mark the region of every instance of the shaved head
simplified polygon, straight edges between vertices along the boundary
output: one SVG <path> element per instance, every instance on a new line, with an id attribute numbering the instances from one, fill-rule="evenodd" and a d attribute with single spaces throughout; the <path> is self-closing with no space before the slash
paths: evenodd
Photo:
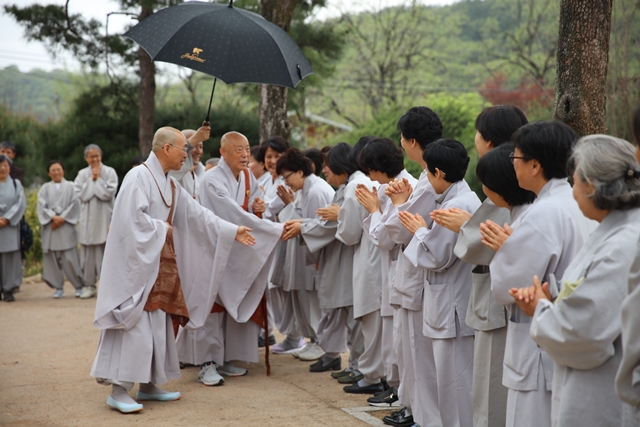
<path id="1" fill-rule="evenodd" d="M 154 135 L 152 146 L 152 150 L 155 152 L 161 151 L 166 144 L 175 144 L 181 140 L 185 141 L 185 136 L 178 130 L 172 127 L 163 127 L 158 129 Z"/>
<path id="2" fill-rule="evenodd" d="M 223 135 L 221 139 L 221 147 L 224 147 L 237 141 L 238 141 L 242 142 L 247 141 L 248 144 L 248 139 L 242 134 L 238 132 L 232 131 Z"/>
<path id="3" fill-rule="evenodd" d="M 196 132 L 195 130 L 191 129 L 185 129 L 180 132 L 188 139 L 193 136 Z"/>

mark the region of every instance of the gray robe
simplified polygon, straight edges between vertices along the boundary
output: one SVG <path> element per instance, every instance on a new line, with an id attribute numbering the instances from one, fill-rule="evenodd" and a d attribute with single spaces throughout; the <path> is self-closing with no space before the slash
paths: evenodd
<path id="1" fill-rule="evenodd" d="M 597 426 L 622 426 L 622 403 L 615 394 L 614 379 L 621 360 L 621 331 L 620 308 L 627 293 L 629 271 L 634 259 L 640 232 L 640 209 L 627 211 L 612 211 L 607 215 L 573 259 L 562 277 L 562 283 L 570 289 L 577 285 L 571 293 L 554 304 L 547 300 L 541 300 L 537 305 L 530 331 L 532 339 L 555 360 L 552 396 L 552 425 L 568 427 Z"/>
<path id="2" fill-rule="evenodd" d="M 107 239 L 107 233 L 110 223 L 114 205 L 114 200 L 118 185 L 118 177 L 116 171 L 111 167 L 101 164 L 100 173 L 98 180 L 92 180 L 92 170 L 89 166 L 79 171 L 74 183 L 76 193 L 81 201 L 81 211 L 78 225 L 79 229 L 78 240 L 81 245 L 97 245 L 104 244 Z"/>
<path id="3" fill-rule="evenodd" d="M 621 327 L 622 331 L 622 345 L 623 349 L 621 362 L 617 373 L 615 385 L 617 394 L 626 403 L 625 413 L 631 417 L 635 415 L 635 424 L 630 422 L 629 425 L 640 426 L 640 388 L 639 384 L 640 372 L 640 327 L 640 309 L 640 273 L 640 239 L 636 243 L 635 258 L 630 270 L 628 282 L 628 294 L 622 305 Z"/>
<path id="4" fill-rule="evenodd" d="M 132 169 L 125 178 L 114 208 L 115 221 L 111 225 L 105 248 L 104 269 L 96 303 L 94 325 L 101 330 L 100 340 L 91 372 L 93 377 L 121 382 L 135 382 L 161 384 L 180 376 L 175 340 L 170 316 L 161 310 L 144 311 L 144 306 L 158 275 L 161 249 L 164 245 L 168 228 L 166 223 L 170 209 L 163 201 L 160 194 L 169 205 L 172 201 L 171 178 L 165 175 L 155 154 L 151 153 L 146 163 L 149 169 L 143 166 Z M 174 181 L 175 189 L 173 235 L 179 276 L 190 319 L 187 328 L 197 329 L 203 325 L 216 298 L 221 280 L 237 231 L 237 226 L 222 220 L 203 208 L 183 189 Z"/>
<path id="5" fill-rule="evenodd" d="M 529 209 L 512 223 L 513 233 L 496 253 L 490 264 L 492 292 L 497 302 L 508 306 L 509 316 L 503 375 L 503 384 L 510 389 L 507 404 L 508 424 L 510 413 L 519 419 L 517 425 L 550 425 L 550 417 L 534 419 L 531 415 L 550 408 L 550 396 L 553 374 L 553 362 L 547 353 L 535 344 L 529 335 L 531 317 L 527 316 L 515 304 L 509 292 L 511 288 L 531 287 L 533 275 L 537 275 L 544 282 L 552 275 L 560 278 L 578 250 L 583 246 L 589 234 L 595 227 L 595 223 L 584 217 L 572 195 L 572 189 L 565 179 L 551 179 L 541 190 Z M 534 392 L 527 395 L 517 396 L 518 392 Z"/>
<path id="6" fill-rule="evenodd" d="M 4 183 L 0 182 L 0 217 L 6 218 L 9 222 L 7 226 L 0 228 L 0 253 L 6 253 L 20 251 L 20 236 L 19 223 L 26 210 L 26 197 L 22 185 L 19 180 L 14 180 L 8 176 Z"/>
<path id="7" fill-rule="evenodd" d="M 43 253 L 51 251 L 62 251 L 77 247 L 78 243 L 75 224 L 78 222 L 80 215 L 80 201 L 75 192 L 73 183 L 63 179 L 60 184 L 60 189 L 56 189 L 56 184 L 52 181 L 43 184 L 38 193 L 38 203 L 37 208 L 39 221 L 41 225 L 41 242 Z M 52 231 L 52 218 L 57 215 L 65 220 L 63 225 Z"/>
<path id="8" fill-rule="evenodd" d="M 193 171 L 194 162 L 191 153 L 193 146 L 187 144 L 187 156 L 180 170 L 169 172 L 169 176 L 175 178 L 178 182 L 192 197 L 196 198 L 199 193 L 200 178 L 205 171 L 204 166 L 199 162 L 196 171 Z"/>

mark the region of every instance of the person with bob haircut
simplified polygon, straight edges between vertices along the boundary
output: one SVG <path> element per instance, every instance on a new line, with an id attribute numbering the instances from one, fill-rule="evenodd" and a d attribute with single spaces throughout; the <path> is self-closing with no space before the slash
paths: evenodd
<path id="1" fill-rule="evenodd" d="M 497 206 L 489 196 L 473 215 L 457 208 L 434 210 L 430 217 L 440 225 L 459 233 L 454 251 L 457 256 L 465 261 L 475 265 L 472 271 L 473 283 L 465 323 L 476 330 L 474 351 L 473 388 L 474 427 L 488 427 L 505 424 L 507 393 L 507 389 L 502 384 L 504 351 L 506 340 L 506 308 L 496 302 L 491 292 L 491 278 L 488 266 L 496 252 L 483 244 L 480 232 L 480 224 L 488 220 L 498 224 L 511 223 L 510 218 L 522 209 L 516 209 L 510 213 L 508 208 Z M 480 163 L 489 164 L 484 158 L 495 148 L 501 148 L 509 142 L 513 133 L 528 122 L 526 117 L 516 106 L 498 105 L 483 109 L 476 119 L 475 126 L 476 131 L 475 144 L 480 157 Z M 508 157 L 513 148 L 508 153 L 504 152 L 491 160 L 497 160 L 496 166 L 503 166 L 493 179 L 492 168 L 482 167 L 483 177 L 487 182 L 491 181 L 491 188 L 497 188 L 501 190 L 526 191 L 519 188 L 513 167 Z M 475 173 L 480 174 L 480 168 Z"/>
<path id="2" fill-rule="evenodd" d="M 626 141 L 606 135 L 590 135 L 580 139 L 573 153 L 575 165 L 573 195 L 584 216 L 600 224 L 580 248 L 562 276 L 562 285 L 557 295 L 551 283 L 541 283 L 537 276 L 533 276 L 533 286 L 512 289 L 511 294 L 519 308 L 532 318 L 530 333 L 533 340 L 554 359 L 551 423 L 555 426 L 615 426 L 638 425 L 632 415 L 623 411 L 623 405 L 615 394 L 614 379 L 622 358 L 621 337 L 621 308 L 627 293 L 630 270 L 635 257 L 640 229 L 640 168 L 634 156 L 634 147 Z"/>
<path id="3" fill-rule="evenodd" d="M 628 287 L 629 295 L 624 301 L 622 308 L 622 343 L 623 351 L 622 360 L 616 378 L 616 391 L 619 397 L 628 405 L 627 412 L 635 413 L 636 419 L 640 422 L 640 392 L 634 380 L 640 370 L 640 331 L 637 326 L 640 322 L 640 286 L 640 251 L 636 250 L 635 260 L 631 268 Z M 640 105 L 633 112 L 633 126 L 636 145 L 635 156 L 640 163 Z M 636 248 L 640 247 L 638 241 Z"/>
<path id="4" fill-rule="evenodd" d="M 492 292 L 497 302 L 508 307 L 509 315 L 503 369 L 503 383 L 508 389 L 506 420 L 506 427 L 551 426 L 551 388 L 553 372 L 553 363 L 549 355 L 532 340 L 529 334 L 532 318 L 516 305 L 510 292 L 514 288 L 529 287 L 533 275 L 551 282 L 563 275 L 567 267 L 578 251 L 585 243 L 595 224 L 584 216 L 572 194 L 572 190 L 567 180 L 566 166 L 577 138 L 575 132 L 566 125 L 556 121 L 531 123 L 522 127 L 512 136 L 516 146 L 511 156 L 519 187 L 536 193 L 536 199 L 528 210 L 509 227 L 504 228 L 488 219 L 480 228 L 484 244 L 498 250 L 490 263 Z"/>
<path id="5" fill-rule="evenodd" d="M 429 225 L 421 215 L 404 212 L 399 212 L 400 221 L 414 237 L 402 253 L 413 266 L 425 270 L 423 288 L 424 292 L 422 332 L 430 341 L 434 358 L 440 420 L 443 427 L 473 426 L 472 395 L 472 374 L 474 346 L 474 330 L 464 323 L 472 282 L 471 273 L 472 265 L 455 256 L 453 249 L 458 237 L 456 233 L 433 222 Z M 427 165 L 429 182 L 437 195 L 436 204 L 445 208 L 457 207 L 473 214 L 481 203 L 478 197 L 469 187 L 464 178 L 470 159 L 464 146 L 456 140 L 442 139 L 429 145 L 424 152 L 423 158 Z"/>
<path id="6" fill-rule="evenodd" d="M 387 184 L 395 179 L 400 180 L 406 178 L 413 187 L 417 181 L 404 168 L 404 156 L 402 150 L 389 139 L 385 138 L 374 138 L 364 147 L 359 157 L 360 169 L 372 179 L 381 184 L 377 191 L 370 191 L 363 186 L 359 186 L 356 192 L 357 199 L 370 214 L 363 222 L 364 229 L 372 243 L 377 246 L 380 251 L 381 265 L 381 281 L 382 353 L 386 379 L 389 387 L 384 393 L 371 397 L 367 400 L 370 405 L 384 407 L 399 406 L 398 397 L 398 387 L 400 382 L 397 353 L 394 348 L 393 329 L 395 311 L 390 302 L 390 294 L 394 292 L 391 286 L 395 273 L 395 265 L 400 252 L 400 246 L 390 239 L 381 220 L 383 214 L 394 207 L 389 198 L 385 194 Z"/>
<path id="7" fill-rule="evenodd" d="M 247 166 L 257 180 L 259 185 L 264 186 L 271 177 L 271 175 L 266 173 L 267 171 L 264 165 L 264 157 L 260 156 L 261 150 L 261 146 L 253 146 L 250 150 L 250 155 L 249 162 Z"/>
<path id="8" fill-rule="evenodd" d="M 43 270 L 42 277 L 46 284 L 56 290 L 52 298 L 61 298 L 65 295 L 63 290 L 65 275 L 75 289 L 75 296 L 80 297 L 84 288 L 77 247 L 76 225 L 80 216 L 80 201 L 75 192 L 73 183 L 64 179 L 64 169 L 62 163 L 56 159 L 47 164 L 47 172 L 52 181 L 43 184 L 38 193 L 38 202 L 37 207 L 38 219 L 41 225 L 41 240 L 43 255 Z"/>
<path id="9" fill-rule="evenodd" d="M 430 339 L 422 334 L 422 309 L 424 270 L 415 267 L 403 257 L 399 257 L 396 266 L 396 272 L 394 285 L 395 295 L 390 296 L 391 303 L 401 307 L 397 313 L 399 318 L 394 320 L 394 336 L 398 337 L 398 342 L 395 347 L 398 354 L 400 381 L 398 396 L 404 409 L 384 418 L 384 422 L 391 425 L 410 425 L 412 421 L 420 425 L 426 425 L 430 419 L 440 418 L 436 383 L 432 379 L 436 377 L 435 364 Z M 436 195 L 427 177 L 426 164 L 422 155 L 424 149 L 442 136 L 442 123 L 438 115 L 428 107 L 420 106 L 409 109 L 399 120 L 397 126 L 401 133 L 401 145 L 410 160 L 419 164 L 423 171 L 414 187 L 407 179 L 390 181 L 385 192 L 394 206 L 382 218 L 388 236 L 394 243 L 407 246 L 413 236 L 403 225 L 398 216 L 399 211 L 427 214 L 436 208 Z M 419 360 L 419 365 L 413 362 Z"/>
<path id="10" fill-rule="evenodd" d="M 299 220 L 290 220 L 286 222 L 283 240 L 288 240 L 299 235 L 310 252 L 315 255 L 318 267 L 317 280 L 318 295 L 322 314 L 317 330 L 318 344 L 326 354 L 310 367 L 310 372 L 323 372 L 331 370 L 341 371 L 341 362 L 340 353 L 347 351 L 347 340 L 351 344 L 349 366 L 351 370 L 358 370 L 358 360 L 362 352 L 362 338 L 360 329 L 353 323 L 353 275 L 355 246 L 348 245 L 338 238 L 340 223 L 338 219 L 340 208 L 345 203 L 346 191 L 349 177 L 356 172 L 356 165 L 349 161 L 349 154 L 353 149 L 348 143 L 340 142 L 330 149 L 326 156 L 326 164 L 331 173 L 328 183 L 338 188 L 330 205 L 316 210 L 316 217 Z"/>
<path id="11" fill-rule="evenodd" d="M 287 305 L 290 309 L 282 314 L 294 317 L 298 335 L 310 339 L 303 347 L 289 352 L 294 357 L 304 361 L 312 361 L 321 358 L 325 353 L 317 342 L 317 329 L 321 314 L 316 279 L 316 270 L 313 262 L 308 265 L 308 260 L 314 259 L 301 237 L 297 236 L 286 242 L 286 257 L 282 279 L 282 288 L 287 297 Z M 276 165 L 277 173 L 284 178 L 287 187 L 283 185 L 279 186 L 277 193 L 285 205 L 278 216 L 281 222 L 316 218 L 316 211 L 330 204 L 335 194 L 333 188 L 325 181 L 315 175 L 312 161 L 297 148 L 292 147 L 281 156 Z"/>
<path id="12" fill-rule="evenodd" d="M 320 176 L 320 175 L 324 161 L 324 155 L 319 149 L 315 148 L 310 148 L 303 151 L 303 154 L 312 161 L 313 171 L 314 175 Z"/>

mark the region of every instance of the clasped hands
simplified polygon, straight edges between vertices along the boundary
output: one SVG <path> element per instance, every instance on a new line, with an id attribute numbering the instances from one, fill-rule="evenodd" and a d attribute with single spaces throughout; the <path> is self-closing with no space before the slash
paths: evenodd
<path id="1" fill-rule="evenodd" d="M 355 192 L 358 202 L 371 214 L 376 212 L 380 212 L 380 202 L 378 197 L 377 190 L 374 186 L 371 191 L 363 184 L 358 184 Z"/>
<path id="2" fill-rule="evenodd" d="M 285 206 L 293 202 L 295 198 L 294 193 L 292 189 L 284 185 L 280 184 L 277 188 L 276 193 L 278 195 L 285 205 Z"/>
<path id="3" fill-rule="evenodd" d="M 547 281 L 542 285 L 538 276 L 534 276 L 533 281 L 533 286 L 522 288 L 513 288 L 509 290 L 509 294 L 514 298 L 515 302 L 527 316 L 533 316 L 539 300 L 545 299 L 551 301 L 552 297 L 549 291 Z"/>
<path id="4" fill-rule="evenodd" d="M 482 237 L 481 242 L 495 251 L 499 249 L 513 232 L 512 228 L 506 223 L 502 227 L 490 220 L 488 220 L 484 223 L 480 224 L 480 232 Z"/>
<path id="5" fill-rule="evenodd" d="M 57 215 L 56 215 L 52 217 L 52 231 L 56 231 L 55 230 L 63 225 L 65 221 L 63 218 Z"/>
<path id="6" fill-rule="evenodd" d="M 285 222 L 282 236 L 282 240 L 285 241 L 295 237 L 301 234 L 301 227 L 302 219 L 294 219 Z M 322 208 L 317 209 L 316 213 L 321 219 L 326 220 L 333 221 L 337 221 L 338 217 L 338 214 L 340 210 L 340 206 L 333 204 L 332 205 Z"/>
<path id="7" fill-rule="evenodd" d="M 413 190 L 411 185 L 407 179 L 403 178 L 402 180 L 395 179 L 388 184 L 385 190 L 385 195 L 390 198 L 395 207 L 396 206 L 401 205 L 407 201 L 412 193 Z"/>

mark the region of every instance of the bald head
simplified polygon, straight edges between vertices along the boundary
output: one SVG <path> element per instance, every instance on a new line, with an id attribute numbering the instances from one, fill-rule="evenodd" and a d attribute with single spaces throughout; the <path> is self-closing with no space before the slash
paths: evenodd
<path id="1" fill-rule="evenodd" d="M 185 141 L 185 136 L 178 130 L 172 127 L 163 127 L 158 129 L 154 135 L 152 146 L 152 150 L 155 152 L 161 151 L 163 147 L 167 144 L 175 145 L 178 141 Z"/>
<path id="2" fill-rule="evenodd" d="M 184 138 L 188 139 L 193 136 L 196 132 L 195 130 L 191 129 L 185 129 L 180 132 L 186 137 Z"/>
<path id="3" fill-rule="evenodd" d="M 242 134 L 238 132 L 232 131 L 227 133 L 226 133 L 222 136 L 221 141 L 221 147 L 226 147 L 230 145 L 232 145 L 237 142 L 243 143 L 246 141 L 248 145 L 248 139 Z"/>

